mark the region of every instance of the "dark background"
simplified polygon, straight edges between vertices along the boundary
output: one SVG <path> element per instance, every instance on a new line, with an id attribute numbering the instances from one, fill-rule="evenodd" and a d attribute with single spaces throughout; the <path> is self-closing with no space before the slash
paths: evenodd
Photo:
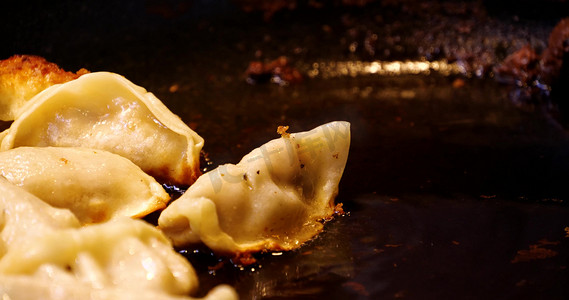
<path id="1" fill-rule="evenodd" d="M 380 298 L 427 299 L 568 299 L 569 239 L 565 230 L 569 223 L 569 138 L 546 97 L 531 98 L 525 89 L 499 83 L 493 78 L 492 68 L 525 44 L 544 50 L 550 30 L 569 12 L 567 1 L 363 1 L 359 6 L 340 1 L 291 1 L 278 11 L 260 9 L 257 1 L 200 1 L 41 1 L 12 3 L 0 11 L 0 60 L 15 54 L 40 55 L 68 70 L 113 71 L 150 90 L 203 137 L 212 165 L 238 162 L 243 155 L 278 135 L 275 127 L 288 124 L 291 132 L 307 130 L 334 119 L 352 122 L 352 146 L 337 201 L 343 202 L 349 214 L 326 224 L 325 233 L 298 250 L 278 256 L 260 255 L 258 265 L 241 269 L 228 262 L 218 271 L 208 269 L 219 261 L 206 250 L 184 252 L 200 273 L 202 295 L 215 284 L 228 283 L 236 287 L 243 299 L 376 299 Z M 355 76 L 307 75 L 319 63 L 424 60 L 438 61 L 445 59 L 464 66 L 465 73 L 396 74 L 385 76 L 361 73 Z M 245 73 L 250 61 L 270 61 L 284 55 L 305 79 L 300 83 L 281 86 L 270 82 L 248 84 Z"/>

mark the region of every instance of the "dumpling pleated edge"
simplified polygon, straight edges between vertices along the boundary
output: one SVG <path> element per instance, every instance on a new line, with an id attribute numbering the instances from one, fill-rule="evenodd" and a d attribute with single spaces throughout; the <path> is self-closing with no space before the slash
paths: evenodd
<path id="1" fill-rule="evenodd" d="M 90 81 L 97 82 L 111 81 L 120 85 L 144 104 L 149 111 L 154 115 L 159 122 L 175 133 L 185 137 L 187 141 L 186 165 L 190 167 L 184 169 L 173 179 L 171 183 L 184 184 L 192 184 L 201 174 L 199 166 L 199 156 L 204 144 L 204 139 L 184 123 L 181 118 L 169 110 L 153 93 L 149 92 L 144 88 L 133 83 L 124 77 L 118 74 L 109 72 L 94 72 L 82 76 L 77 79 L 61 84 L 54 85 L 42 91 L 27 102 L 18 113 L 14 121 L 9 128 L 0 133 L 0 152 L 14 147 L 15 138 L 18 134 L 18 130 L 11 130 L 18 127 L 24 120 L 46 101 L 47 101 L 54 95 L 67 88 L 75 89 L 79 88 L 83 85 L 88 85 Z"/>
<path id="2" fill-rule="evenodd" d="M 223 165 L 219 167 L 226 171 L 213 170 L 205 174 L 181 197 L 173 202 L 160 215 L 159 226 L 173 241 L 175 245 L 182 247 L 201 242 L 218 254 L 247 258 L 251 253 L 269 251 L 285 251 L 295 249 L 316 236 L 323 230 L 323 222 L 331 219 L 336 212 L 334 203 L 338 192 L 338 185 L 347 162 L 350 140 L 350 122 L 336 121 L 319 126 L 310 131 L 296 133 L 268 142 L 245 156 L 237 165 Z M 313 206 L 306 208 L 306 218 L 295 220 L 302 229 L 297 232 L 298 237 L 285 237 L 288 241 L 267 238 L 251 241 L 239 241 L 223 230 L 223 217 L 219 214 L 220 208 L 214 201 L 223 191 L 212 178 L 230 174 L 227 168 L 233 168 L 231 177 L 238 178 L 237 174 L 255 174 L 259 174 L 258 169 L 265 164 L 261 158 L 262 153 L 268 154 L 275 153 L 272 149 L 283 148 L 282 143 L 296 146 L 288 148 L 295 154 L 291 158 L 291 152 L 281 153 L 283 161 L 281 166 L 285 173 L 289 167 L 305 170 L 311 168 L 310 164 L 316 164 L 313 178 L 307 180 L 318 184 L 312 197 Z M 326 150 L 321 154 L 330 154 L 331 160 L 328 155 L 310 156 L 306 151 L 299 155 L 300 141 L 312 136 L 321 139 L 320 147 Z M 274 170 L 267 180 L 281 191 L 283 187 L 276 178 L 282 175 L 278 164 L 273 164 L 270 169 Z M 294 186 L 298 174 L 292 174 L 284 189 L 297 188 L 302 192 L 303 187 Z M 228 198 L 250 197 L 250 195 L 240 195 L 234 191 L 226 193 Z M 329 168 L 323 168 L 322 163 L 330 163 Z M 289 166 L 290 160 L 294 160 L 295 166 Z M 341 134 L 333 133 L 334 130 L 341 131 Z M 257 215 L 264 213 L 258 210 Z M 250 164 L 255 161 L 257 165 Z"/>

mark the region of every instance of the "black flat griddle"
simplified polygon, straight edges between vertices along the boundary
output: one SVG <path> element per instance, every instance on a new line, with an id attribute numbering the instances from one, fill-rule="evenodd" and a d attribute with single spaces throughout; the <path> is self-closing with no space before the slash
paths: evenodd
<path id="1" fill-rule="evenodd" d="M 232 284 L 244 299 L 568 299 L 569 238 L 565 228 L 569 226 L 569 134 L 551 114 L 548 101 L 517 101 L 521 90 L 495 82 L 488 68 L 525 43 L 544 48 L 549 32 L 563 14 L 557 8 L 567 3 L 563 1 L 546 2 L 555 9 L 540 5 L 540 15 L 532 19 L 531 8 L 511 8 L 477 2 L 460 2 L 449 6 L 448 2 L 428 2 L 419 13 L 413 1 L 372 3 L 362 8 L 332 3 L 319 8 L 299 0 L 295 10 L 283 9 L 265 20 L 263 12 L 244 12 L 232 3 L 221 1 L 123 1 L 111 4 L 85 4 L 68 1 L 5 9 L 2 60 L 14 54 L 39 54 L 69 70 L 114 71 L 155 93 L 168 107 L 205 138 L 211 168 L 226 162 L 236 163 L 246 153 L 277 136 L 275 127 L 288 124 L 291 132 L 308 130 L 331 120 L 346 120 L 352 123 L 352 146 L 337 200 L 349 213 L 326 224 L 324 233 L 295 252 L 259 255 L 256 265 L 241 267 L 220 260 L 204 249 L 181 250 L 200 273 L 200 296 L 219 283 Z M 463 66 L 464 73 L 445 72 L 343 75 L 333 68 L 312 77 L 307 75 L 316 67 L 360 62 L 447 60 Z M 302 83 L 283 86 L 269 83 L 247 84 L 245 72 L 250 61 L 275 59 L 284 54 L 304 76 Z M 372 34 L 378 35 L 372 48 L 362 46 Z"/>

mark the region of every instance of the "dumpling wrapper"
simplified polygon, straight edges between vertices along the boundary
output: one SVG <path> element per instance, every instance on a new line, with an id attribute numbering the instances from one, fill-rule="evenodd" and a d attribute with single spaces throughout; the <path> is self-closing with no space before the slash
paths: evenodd
<path id="1" fill-rule="evenodd" d="M 67 275 L 68 281 L 86 284 L 92 289 L 100 289 L 113 288 L 130 291 L 134 294 L 143 295 L 145 291 L 165 293 L 173 295 L 186 295 L 195 291 L 198 285 L 197 275 L 187 260 L 173 249 L 169 240 L 157 229 L 144 221 L 126 218 L 83 227 L 76 229 L 63 229 L 35 238 L 32 242 L 13 246 L 0 261 L 0 275 L 31 275 L 42 273 L 46 280 L 56 281 Z"/>
<path id="2" fill-rule="evenodd" d="M 53 147 L 20 147 L 0 152 L 0 173 L 13 184 L 23 188 L 54 207 L 70 209 L 83 224 L 90 223 L 99 223 L 117 217 L 142 217 L 152 212 L 165 207 L 170 198 L 161 185 L 126 158 L 106 151 L 81 148 Z"/>
<path id="3" fill-rule="evenodd" d="M 158 221 L 160 229 L 173 240 L 174 245 L 181 246 L 202 242 L 216 253 L 245 256 L 249 253 L 267 250 L 289 250 L 297 248 L 303 243 L 311 239 L 323 229 L 322 221 L 331 217 L 334 213 L 334 199 L 338 192 L 338 187 L 348 156 L 350 140 L 350 126 L 348 122 L 339 121 L 322 125 L 310 131 L 292 134 L 284 134 L 281 138 L 273 140 L 247 154 L 237 165 L 227 164 L 202 175 L 181 197 L 171 203 L 161 214 Z"/>
<path id="4" fill-rule="evenodd" d="M 80 226 L 79 222 L 70 210 L 55 208 L 51 206 L 25 190 L 10 183 L 4 178 L 0 176 L 0 259 L 11 248 L 16 245 L 21 245 L 28 240 L 33 240 L 55 231 L 68 228 L 76 228 Z"/>
<path id="5" fill-rule="evenodd" d="M 207 300 L 237 300 L 238 296 L 232 287 L 225 285 L 220 285 L 215 287 L 203 298 L 195 298 L 187 296 L 173 295 L 164 292 L 142 289 L 133 290 L 116 287 L 101 289 L 91 287 L 89 284 L 81 282 L 69 275 L 67 272 L 52 266 L 46 266 L 32 275 L 0 275 L 0 299 L 37 300 L 37 299 L 50 300 L 72 299 L 91 300 L 190 300 L 198 299 Z"/>
<path id="6" fill-rule="evenodd" d="M 77 73 L 67 72 L 62 69 L 54 63 L 49 62 L 44 58 L 31 55 L 15 55 L 7 59 L 0 61 L 0 120 L 7 121 L 13 120 L 18 114 L 21 107 L 35 95 L 52 85 L 66 82 L 77 78 L 83 74 L 89 73 L 86 69 L 81 69 Z"/>
<path id="7" fill-rule="evenodd" d="M 0 134 L 1 143 L 0 147 L 1 151 L 23 146 L 58 146 L 91 148 L 105 150 L 128 158 L 150 175 L 160 180 L 175 184 L 191 184 L 199 175 L 199 156 L 204 140 L 173 113 L 154 95 L 117 74 L 106 72 L 98 72 L 83 75 L 77 79 L 62 84 L 51 86 L 28 101 L 9 128 Z"/>
<path id="8" fill-rule="evenodd" d="M 173 250 L 169 240 L 157 229 L 142 221 L 125 218 L 101 224 L 81 227 L 79 222 L 71 211 L 52 207 L 27 191 L 10 183 L 0 175 L 0 299 L 77 299 L 100 300 L 129 299 L 190 300 L 195 298 L 183 296 L 195 290 L 198 283 L 195 272 L 187 260 Z M 226 286 L 218 286 L 210 291 L 204 299 L 235 300 L 238 296 L 233 288 Z"/>

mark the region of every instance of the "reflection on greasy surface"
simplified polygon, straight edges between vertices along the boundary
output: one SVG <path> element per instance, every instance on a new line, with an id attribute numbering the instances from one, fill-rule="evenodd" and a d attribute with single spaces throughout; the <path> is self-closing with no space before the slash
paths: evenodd
<path id="1" fill-rule="evenodd" d="M 297 251 L 276 256 L 264 255 L 257 266 L 241 271 L 228 264 L 212 273 L 210 269 L 219 262 L 202 252 L 188 256 L 201 272 L 216 274 L 202 279 L 203 287 L 219 281 L 233 283 L 245 298 L 289 299 L 319 295 L 340 299 L 351 297 L 370 298 L 384 297 L 434 299 L 453 297 L 478 298 L 490 295 L 500 298 L 514 298 L 527 296 L 560 298 L 566 291 L 568 249 L 569 243 L 564 230 L 569 224 L 566 187 L 569 165 L 567 134 L 548 115 L 538 110 L 521 109 L 508 100 L 508 90 L 491 81 L 469 80 L 461 87 L 453 86 L 454 78 L 435 76 L 405 76 L 393 78 L 368 78 L 308 81 L 302 86 L 284 89 L 278 86 L 240 87 L 244 99 L 226 107 L 210 107 L 206 110 L 238 124 L 235 128 L 224 128 L 224 140 L 215 139 L 217 121 L 204 119 L 198 128 L 209 143 L 206 148 L 215 163 L 236 162 L 244 152 L 277 135 L 275 129 L 278 124 L 290 124 L 293 130 L 303 130 L 328 120 L 343 119 L 352 122 L 352 147 L 338 198 L 350 213 L 327 224 L 325 232 L 316 240 Z M 529 250 L 542 240 L 553 242 L 542 247 L 557 253 L 549 257 L 532 259 L 514 263 L 518 251 Z"/>
<path id="2" fill-rule="evenodd" d="M 558 18 L 532 19 L 485 10 L 481 1 L 461 2 L 465 5 L 431 1 L 419 7 L 386 1 L 367 9 L 310 9 L 276 12 L 269 23 L 257 15 L 244 14 L 227 4 L 220 6 L 218 15 L 200 1 L 194 1 L 202 11 L 169 20 L 144 12 L 144 8 L 125 0 L 132 10 L 122 16 L 115 9 L 107 20 L 96 10 L 87 15 L 86 20 L 99 20 L 57 32 L 58 26 L 74 25 L 78 17 L 58 11 L 51 17 L 38 8 L 36 22 L 45 21 L 43 33 L 37 23 L 24 25 L 3 57 L 22 52 L 42 55 L 71 71 L 84 67 L 92 71 L 107 70 L 117 72 L 151 91 L 206 140 L 204 148 L 212 162 L 209 169 L 226 162 L 235 163 L 248 152 L 278 135 L 275 128 L 280 125 L 290 125 L 289 132 L 304 131 L 331 120 L 346 120 L 352 123 L 352 144 L 338 199 L 350 214 L 327 223 L 323 234 L 296 252 L 261 255 L 258 264 L 243 269 L 219 261 L 205 249 L 183 251 L 200 273 L 201 293 L 222 282 L 233 284 L 244 299 L 376 299 L 380 298 L 427 299 L 514 299 L 529 298 L 566 299 L 569 292 L 569 241 L 565 228 L 569 226 L 569 135 L 549 113 L 548 105 L 521 105 L 510 100 L 517 92 L 485 75 L 489 67 L 528 43 L 542 48 Z M 396 61 L 439 62 L 451 56 L 468 71 L 463 75 L 434 72 L 388 76 L 372 73 L 353 76 L 308 76 L 316 67 L 361 62 L 370 68 Z M 245 83 L 245 71 L 252 60 L 272 60 L 285 54 L 306 77 L 301 83 L 281 86 L 272 83 L 253 85 Z"/>

